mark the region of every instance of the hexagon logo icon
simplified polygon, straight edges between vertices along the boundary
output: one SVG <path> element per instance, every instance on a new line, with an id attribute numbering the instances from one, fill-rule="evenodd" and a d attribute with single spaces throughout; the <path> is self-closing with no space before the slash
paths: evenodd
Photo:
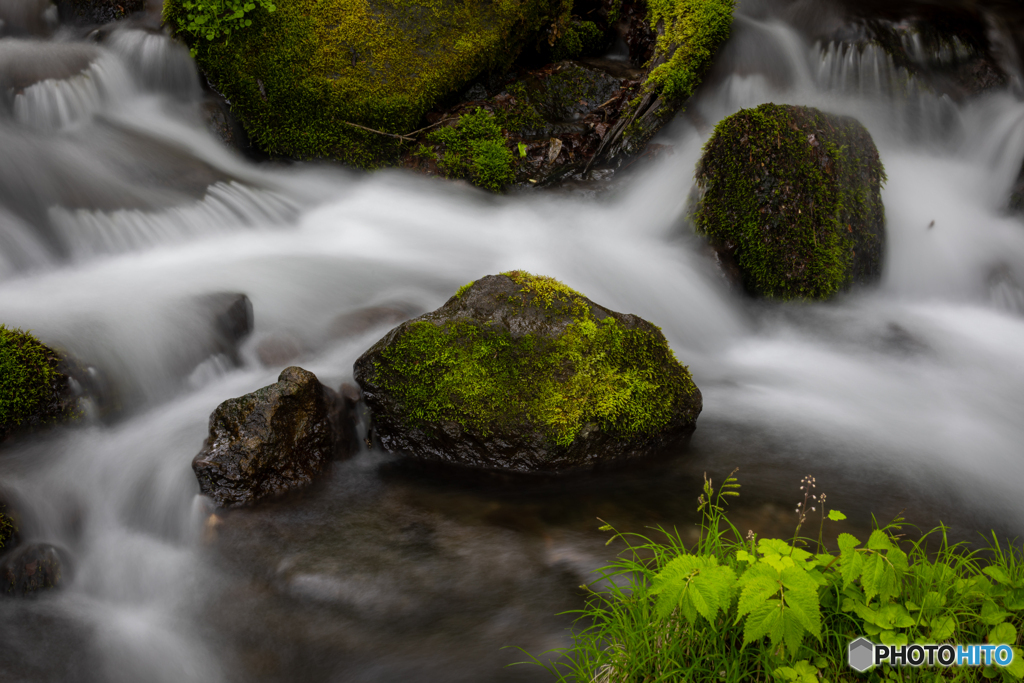
<path id="1" fill-rule="evenodd" d="M 848 647 L 848 661 L 851 668 L 859 672 L 863 672 L 872 666 L 874 662 L 874 644 L 865 638 L 861 637 L 851 642 Z"/>

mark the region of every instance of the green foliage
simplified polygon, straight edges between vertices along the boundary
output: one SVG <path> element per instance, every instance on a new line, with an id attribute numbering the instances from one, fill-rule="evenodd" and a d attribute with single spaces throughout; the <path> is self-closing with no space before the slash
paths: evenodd
<path id="1" fill-rule="evenodd" d="M 0 438 L 10 431 L 20 426 L 29 419 L 45 412 L 54 392 L 54 385 L 61 376 L 56 368 L 58 360 L 53 352 L 28 333 L 0 325 Z"/>
<path id="2" fill-rule="evenodd" d="M 580 612 L 583 627 L 561 661 L 543 665 L 563 681 L 762 681 L 767 671 L 777 680 L 798 683 L 864 680 L 938 681 L 1000 678 L 1007 683 L 1024 678 L 1024 654 L 1017 645 L 1024 620 L 1024 555 L 1019 548 L 1005 546 L 993 535 L 985 552 L 949 544 L 943 525 L 910 542 L 904 536 L 901 518 L 873 530 L 865 543 L 848 533 L 839 534 L 837 553 L 805 539 L 759 539 L 751 532 L 744 538 L 724 513 L 724 496 L 736 494 L 732 474 L 716 492 L 708 479 L 700 500 L 703 516 L 699 541 L 689 550 L 677 532 L 664 532 L 663 542 L 634 534 L 615 534 L 614 539 L 626 541 L 626 551 L 616 562 L 600 570 L 602 589 L 591 591 L 588 607 Z M 1014 661 L 1008 668 L 879 667 L 856 677 L 845 661 L 847 644 L 861 635 L 885 644 L 954 642 L 1008 644 L 1014 649 Z M 821 508 L 822 521 L 844 517 Z M 798 510 L 801 524 L 809 508 Z"/>
<path id="3" fill-rule="evenodd" d="M 697 391 L 687 369 L 678 363 L 663 336 L 641 328 L 629 329 L 613 317 L 596 320 L 583 296 L 554 279 L 513 270 L 504 274 L 522 287 L 514 298 L 515 305 L 540 310 L 548 317 L 567 316 L 572 320 L 561 334 L 553 338 L 534 333 L 513 337 L 508 330 L 466 320 L 439 325 L 425 321 L 414 323 L 384 351 L 376 369 L 378 381 L 406 407 L 406 419 L 421 425 L 454 422 L 485 434 L 530 426 L 558 445 L 569 446 L 586 424 L 595 423 L 615 436 L 628 437 L 657 433 L 674 417 L 680 403 Z M 455 296 L 465 298 L 468 287 L 463 287 Z"/>
<path id="4" fill-rule="evenodd" d="M 499 122 L 493 114 L 483 108 L 477 108 L 472 113 L 461 116 L 456 124 L 433 131 L 428 136 L 428 141 L 444 145 L 444 151 L 438 164 L 448 177 L 466 177 L 478 186 L 497 192 L 514 180 L 514 158 L 511 150 L 507 147 Z"/>
<path id="5" fill-rule="evenodd" d="M 276 7 L 271 0 L 255 0 L 251 2 L 246 0 L 182 0 L 181 4 L 185 14 L 185 22 L 178 28 L 196 38 L 204 38 L 210 41 L 230 35 L 232 32 L 252 25 L 252 20 L 245 15 L 259 6 L 268 12 L 276 12 Z"/>
<path id="6" fill-rule="evenodd" d="M 648 77 L 647 85 L 658 90 L 660 95 L 667 100 L 675 99 L 684 100 L 693 93 L 710 64 L 719 45 L 727 39 L 731 28 L 734 0 L 648 0 L 648 20 L 651 26 L 658 26 L 659 22 L 664 23 L 664 34 L 658 37 L 655 50 L 655 60 L 662 56 L 667 60 L 652 70 Z"/>
<path id="7" fill-rule="evenodd" d="M 408 142 L 379 133 L 406 134 L 421 127 L 423 114 L 485 72 L 505 70 L 537 32 L 568 9 L 568 0 L 468 0 L 454 3 L 443 0 L 280 0 L 274 12 L 254 10 L 243 16 L 252 25 L 212 40 L 186 30 L 190 23 L 185 3 L 197 0 L 164 0 L 163 19 L 194 49 L 197 62 L 216 89 L 225 95 L 253 142 L 269 153 L 300 158 L 332 157 L 366 169 L 394 163 Z M 357 124 L 380 132 L 369 131 L 349 124 Z"/>
<path id="8" fill-rule="evenodd" d="M 573 20 L 568 22 L 562 34 L 552 47 L 552 60 L 558 61 L 589 56 L 599 53 L 605 48 L 608 42 L 604 34 L 593 21 L 585 21 Z"/>
<path id="9" fill-rule="evenodd" d="M 852 282 L 869 280 L 880 272 L 884 234 L 884 209 L 879 191 L 887 176 L 868 132 L 853 119 L 828 115 L 812 108 L 766 104 L 723 118 L 708 141 L 696 171 L 697 184 L 704 193 L 694 214 L 695 229 L 719 246 L 732 251 L 748 291 L 777 299 L 825 299 L 848 287 Z"/>

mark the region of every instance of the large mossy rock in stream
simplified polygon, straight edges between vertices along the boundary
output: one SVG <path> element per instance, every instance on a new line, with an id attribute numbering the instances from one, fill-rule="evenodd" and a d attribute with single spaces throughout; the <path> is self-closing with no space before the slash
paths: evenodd
<path id="1" fill-rule="evenodd" d="M 854 284 L 873 281 L 880 276 L 885 241 L 884 210 L 879 189 L 887 177 L 869 132 L 856 119 L 828 114 L 809 107 L 767 104 L 726 117 L 716 127 L 695 170 L 699 197 L 693 213 L 696 231 L 708 237 L 727 274 L 736 276 L 749 293 L 776 299 L 826 299 Z"/>
<path id="2" fill-rule="evenodd" d="M 41 428 L 73 419 L 81 413 L 70 382 L 70 360 L 43 344 L 30 333 L 0 325 L 0 442 L 13 434 L 34 431 Z"/>
<path id="3" fill-rule="evenodd" d="M 371 412 L 374 429 L 384 447 L 429 462 L 525 473 L 588 468 L 607 462 L 650 455 L 686 440 L 693 432 L 703 401 L 687 369 L 677 361 L 659 328 L 635 316 L 609 311 L 553 279 L 513 271 L 483 278 L 464 287 L 442 307 L 396 327 L 355 362 L 355 377 Z"/>
<path id="4" fill-rule="evenodd" d="M 224 401 L 211 415 L 209 429 L 210 435 L 192 464 L 203 494 L 211 496 L 218 505 L 225 508 L 241 506 L 307 486 L 326 468 L 330 461 L 346 452 L 352 440 L 349 425 L 344 421 L 344 402 L 335 392 L 321 384 L 314 374 L 297 367 L 290 367 L 282 371 L 276 383 L 240 397 Z"/>
<path id="5" fill-rule="evenodd" d="M 165 0 L 163 17 L 193 48 L 198 63 L 216 89 L 226 97 L 253 142 L 271 154 L 304 158 L 329 157 L 367 168 L 395 162 L 401 140 L 365 130 L 357 125 L 396 135 L 416 130 L 425 112 L 444 97 L 459 90 L 481 73 L 506 69 L 540 30 L 568 11 L 571 0 L 373 0 L 279 0 L 273 13 L 259 7 L 245 15 L 251 25 L 211 40 L 188 33 L 190 1 Z"/>

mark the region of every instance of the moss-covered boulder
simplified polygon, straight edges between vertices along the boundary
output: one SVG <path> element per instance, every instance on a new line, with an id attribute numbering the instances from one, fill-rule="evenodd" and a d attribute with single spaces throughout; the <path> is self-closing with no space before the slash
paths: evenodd
<path id="1" fill-rule="evenodd" d="M 230 104 L 252 140 L 269 153 L 303 158 L 334 157 L 367 168 L 395 161 L 402 139 L 366 130 L 401 136 L 418 128 L 423 114 L 443 97 L 461 89 L 480 73 L 506 69 L 538 31 L 569 10 L 569 0 L 279 0 L 273 13 L 260 6 L 244 16 L 251 24 L 210 40 L 189 32 L 190 0 L 165 0 L 164 17 L 193 48 L 199 65 Z"/>
<path id="2" fill-rule="evenodd" d="M 622 117 L 603 139 L 596 156 L 620 159 L 638 153 L 658 130 L 679 110 L 700 84 L 719 47 L 730 35 L 735 0 L 648 0 L 646 25 L 654 29 L 656 36 L 652 58 L 648 62 L 643 92 L 632 101 L 627 115 Z"/>
<path id="3" fill-rule="evenodd" d="M 443 307 L 397 326 L 355 362 L 355 376 L 371 411 L 374 428 L 384 447 L 425 461 L 518 472 L 539 472 L 586 468 L 609 461 L 648 456 L 689 438 L 702 407 L 701 395 L 687 369 L 678 362 L 659 329 L 636 316 L 609 311 L 552 278 L 514 271 L 482 278 L 460 289 Z"/>
<path id="4" fill-rule="evenodd" d="M 695 170 L 699 197 L 693 216 L 697 232 L 708 237 L 728 273 L 734 268 L 747 292 L 775 299 L 826 299 L 856 283 L 871 282 L 880 276 L 885 241 L 884 210 L 879 189 L 887 177 L 868 130 L 853 118 L 828 114 L 809 107 L 767 104 L 726 117 L 716 127 Z"/>
<path id="5" fill-rule="evenodd" d="M 29 431 L 68 420 L 77 416 L 79 412 L 77 401 L 69 385 L 68 361 L 27 332 L 0 325 L 0 442 L 15 432 Z"/>

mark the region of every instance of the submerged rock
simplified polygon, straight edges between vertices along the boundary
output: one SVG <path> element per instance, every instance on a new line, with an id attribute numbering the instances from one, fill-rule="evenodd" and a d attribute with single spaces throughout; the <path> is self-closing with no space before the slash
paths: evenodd
<path id="1" fill-rule="evenodd" d="M 43 344 L 29 333 L 0 325 L 0 443 L 11 434 L 29 432 L 76 418 L 81 413 L 71 376 L 73 361 Z"/>
<path id="2" fill-rule="evenodd" d="M 352 440 L 349 424 L 343 419 L 349 413 L 336 393 L 321 384 L 312 373 L 297 367 L 290 367 L 283 370 L 276 383 L 241 397 L 227 400 L 215 410 L 210 419 L 210 435 L 192 464 L 202 493 L 211 496 L 220 507 L 237 507 L 309 485 L 327 466 L 330 461 L 347 450 Z"/>
<path id="3" fill-rule="evenodd" d="M 0 561 L 0 595 L 11 596 L 28 596 L 44 590 L 58 588 L 63 584 L 68 563 L 65 553 L 53 545 L 42 543 L 34 543 L 17 549 L 6 555 Z"/>
<path id="4" fill-rule="evenodd" d="M 371 413 L 374 428 L 384 447 L 426 461 L 519 472 L 537 472 L 587 468 L 610 461 L 647 456 L 689 439 L 703 404 L 687 368 L 679 364 L 659 329 L 636 316 L 609 311 L 553 279 L 516 271 L 482 278 L 464 287 L 442 307 L 396 327 L 355 362 L 355 375 Z"/>
<path id="5" fill-rule="evenodd" d="M 884 210 L 879 189 L 887 177 L 869 132 L 856 119 L 828 114 L 809 107 L 767 104 L 726 117 L 716 127 L 695 172 L 699 195 L 693 215 L 697 232 L 708 237 L 727 274 L 735 272 L 747 292 L 775 299 L 826 299 L 856 283 L 874 282 L 880 275 L 885 241 Z"/>

